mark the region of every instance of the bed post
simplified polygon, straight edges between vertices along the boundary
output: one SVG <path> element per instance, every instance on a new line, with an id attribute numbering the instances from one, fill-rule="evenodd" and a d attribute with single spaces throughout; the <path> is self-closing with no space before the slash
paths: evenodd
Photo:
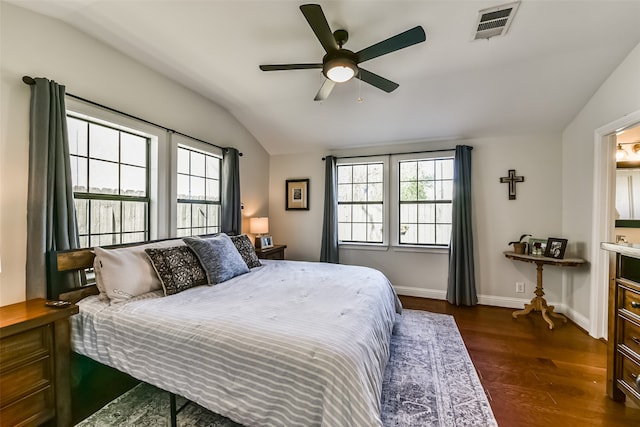
<path id="1" fill-rule="evenodd" d="M 177 425 L 177 418 L 176 401 L 176 397 L 174 393 L 169 393 L 170 397 L 170 410 L 171 414 L 170 425 L 172 427 L 176 427 Z"/>

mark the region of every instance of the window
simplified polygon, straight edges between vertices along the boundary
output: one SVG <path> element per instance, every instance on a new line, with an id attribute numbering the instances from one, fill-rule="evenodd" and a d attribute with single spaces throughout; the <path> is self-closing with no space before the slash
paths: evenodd
<path id="1" fill-rule="evenodd" d="M 338 238 L 340 243 L 358 249 L 358 244 L 374 249 L 389 245 L 399 248 L 418 248 L 448 247 L 450 241 L 452 210 L 453 180 L 453 156 L 439 152 L 425 152 L 384 156 L 339 159 L 337 167 L 338 181 Z"/>
<path id="2" fill-rule="evenodd" d="M 218 156 L 183 145 L 178 145 L 177 150 L 177 220 L 176 224 L 178 237 L 220 232 L 220 178 L 221 160 Z"/>
<path id="3" fill-rule="evenodd" d="M 338 177 L 338 239 L 342 242 L 373 243 L 383 243 L 384 235 L 384 165 L 381 161 L 361 164 L 341 164 L 337 165 Z"/>
<path id="4" fill-rule="evenodd" d="M 150 201 L 149 156 L 150 139 L 134 132 L 130 132 L 88 119 L 68 115 L 67 119 L 74 198 L 81 247 L 87 247 L 143 241 L 149 239 L 149 213 Z"/>
<path id="5" fill-rule="evenodd" d="M 74 196 L 82 248 L 218 232 L 220 231 L 221 180 L 222 149 L 205 142 L 167 130 L 140 119 L 67 97 L 67 118 Z"/>
<path id="6" fill-rule="evenodd" d="M 399 216 L 398 227 L 399 244 L 418 245 L 441 245 L 445 246 L 449 244 L 451 231 L 453 176 L 453 158 L 436 158 L 428 159 L 402 160 L 398 162 L 398 188 Z"/>

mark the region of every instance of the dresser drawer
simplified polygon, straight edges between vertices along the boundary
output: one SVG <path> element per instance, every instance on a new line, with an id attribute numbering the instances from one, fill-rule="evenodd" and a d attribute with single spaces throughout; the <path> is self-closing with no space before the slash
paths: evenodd
<path id="1" fill-rule="evenodd" d="M 619 345 L 623 345 L 629 350 L 635 353 L 640 359 L 640 327 L 637 323 L 624 318 L 619 318 L 619 326 L 620 336 Z"/>
<path id="2" fill-rule="evenodd" d="M 38 392 L 33 393 L 11 404 L 0 409 L 0 425 L 5 426 L 33 426 L 41 424 L 55 416 L 52 387 L 48 387 Z"/>
<path id="3" fill-rule="evenodd" d="M 620 367 L 621 374 L 617 381 L 622 383 L 623 387 L 632 398 L 638 403 L 640 403 L 640 365 L 622 353 L 618 353 L 621 366 Z"/>
<path id="4" fill-rule="evenodd" d="M 48 353 L 50 348 L 50 325 L 45 326 L 33 329 L 4 338 L 0 342 L 0 352 L 1 370 L 4 371 L 11 368 L 16 362 L 20 362 L 29 357 L 36 357 Z"/>
<path id="5" fill-rule="evenodd" d="M 51 381 L 51 358 L 47 355 L 28 363 L 17 367 L 3 374 L 0 378 L 0 406 L 4 406 L 25 395 L 33 393 L 50 385 Z"/>
<path id="6" fill-rule="evenodd" d="M 621 305 L 617 308 L 620 310 L 625 310 L 630 313 L 636 316 L 640 319 L 640 294 L 636 291 L 625 286 L 619 286 L 620 297 L 620 301 Z"/>

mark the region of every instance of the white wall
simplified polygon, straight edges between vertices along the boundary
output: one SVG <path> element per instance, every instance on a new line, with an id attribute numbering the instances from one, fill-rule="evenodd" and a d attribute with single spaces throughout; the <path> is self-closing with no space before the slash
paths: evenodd
<path id="1" fill-rule="evenodd" d="M 336 150 L 331 153 L 339 156 L 411 151 L 426 149 L 451 148 L 460 143 L 473 146 L 472 158 L 473 198 L 477 287 L 481 303 L 514 307 L 520 307 L 531 299 L 535 287 L 536 273 L 534 265 L 507 260 L 501 252 L 511 249 L 506 244 L 525 233 L 541 238 L 554 237 L 565 237 L 572 241 L 572 236 L 564 235 L 561 230 L 562 178 L 561 144 L 560 135 L 541 134 L 432 143 L 406 144 L 347 151 Z M 310 153 L 301 155 L 272 156 L 270 172 L 270 217 L 272 233 L 276 242 L 288 245 L 287 258 L 318 261 L 322 228 L 324 185 L 324 163 L 321 159 L 325 153 Z M 445 252 L 438 253 L 356 250 L 341 250 L 340 255 L 342 263 L 365 265 L 377 268 L 385 273 L 400 293 L 433 298 L 445 298 L 449 257 Z M 285 211 L 284 192 L 286 178 L 311 178 L 311 208 L 309 212 Z M 561 273 L 557 267 L 548 267 L 544 274 L 546 295 L 550 303 L 561 302 Z M 507 185 L 499 183 L 499 177 L 506 176 L 508 169 L 516 169 L 517 174 L 525 176 L 525 182 L 517 185 L 517 200 L 508 200 Z M 526 294 L 515 294 L 515 281 L 525 281 Z"/>
<path id="2" fill-rule="evenodd" d="M 563 228 L 566 234 L 571 236 L 583 246 L 581 256 L 591 262 L 591 250 L 594 191 L 593 185 L 594 179 L 595 133 L 597 129 L 640 109 L 640 43 L 631 51 L 627 57 L 607 79 L 566 128 L 562 135 L 563 162 L 562 167 L 563 171 L 562 180 L 564 197 L 563 202 Z M 586 268 L 577 274 L 565 279 L 568 306 L 580 315 L 589 318 L 595 314 L 590 312 L 591 293 L 590 284 L 592 269 Z"/>
<path id="3" fill-rule="evenodd" d="M 241 187 L 246 217 L 268 214 L 268 180 L 269 156 L 246 129 L 226 111 L 197 94 L 145 67 L 96 40 L 88 37 L 57 20 L 42 16 L 0 1 L 0 44 L 2 59 L 0 66 L 0 253 L 1 260 L 0 285 L 0 306 L 20 301 L 25 299 L 26 207 L 28 171 L 28 133 L 30 88 L 21 82 L 21 76 L 46 77 L 65 85 L 68 92 L 132 114 L 222 146 L 234 146 L 245 154 L 241 159 Z"/>

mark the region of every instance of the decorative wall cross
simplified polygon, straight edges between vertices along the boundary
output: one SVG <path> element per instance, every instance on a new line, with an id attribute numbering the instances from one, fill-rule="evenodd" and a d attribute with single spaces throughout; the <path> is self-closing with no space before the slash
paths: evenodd
<path id="1" fill-rule="evenodd" d="M 508 192 L 509 200 L 516 200 L 516 182 L 524 182 L 524 176 L 516 176 L 515 168 L 512 170 L 508 170 L 508 177 L 500 177 L 500 183 L 508 183 Z"/>

